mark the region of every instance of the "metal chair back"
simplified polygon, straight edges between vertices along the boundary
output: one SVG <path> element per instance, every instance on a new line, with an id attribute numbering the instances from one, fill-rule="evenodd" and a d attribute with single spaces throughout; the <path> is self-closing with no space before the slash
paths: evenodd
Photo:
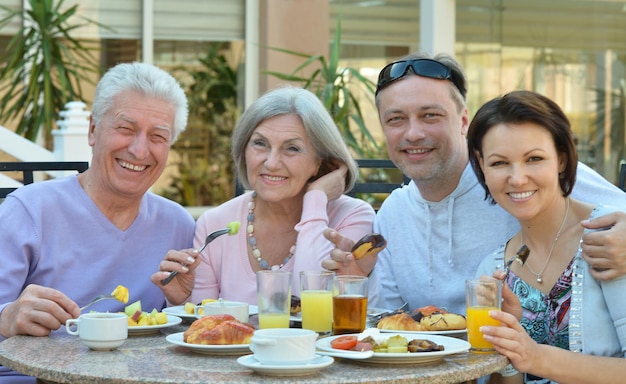
<path id="1" fill-rule="evenodd" d="M 22 172 L 23 176 L 22 184 L 26 185 L 34 182 L 34 172 L 45 171 L 76 171 L 80 174 L 90 167 L 88 162 L 78 161 L 59 161 L 57 162 L 0 162 L 0 172 L 10 172 L 15 171 Z M 13 187 L 9 188 L 3 187 L 5 188 L 0 188 L 0 199 L 5 197 L 10 193 L 17 189 Z"/>

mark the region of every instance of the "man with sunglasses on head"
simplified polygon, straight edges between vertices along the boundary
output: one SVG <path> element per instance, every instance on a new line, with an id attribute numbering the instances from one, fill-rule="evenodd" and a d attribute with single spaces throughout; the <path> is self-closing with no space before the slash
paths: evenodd
<path id="1" fill-rule="evenodd" d="M 348 251 L 353 244 L 329 228 L 325 236 L 336 244 L 330 259 L 324 261 L 324 267 L 343 273 L 362 274 L 371 274 L 372 288 L 381 290 L 370 306 L 396 308 L 407 302 L 411 310 L 429 305 L 435 305 L 456 313 L 465 313 L 465 296 L 464 279 L 473 278 L 480 262 L 485 256 L 519 231 L 519 226 L 515 219 L 497 205 L 490 204 L 469 163 L 466 134 L 469 123 L 469 114 L 466 104 L 467 82 L 461 65 L 449 55 L 441 54 L 434 56 L 420 53 L 411 55 L 386 65 L 380 73 L 376 91 L 376 104 L 387 144 L 390 160 L 411 179 L 410 183 L 394 191 L 384 202 L 375 219 L 374 229 L 387 239 L 387 247 L 379 253 L 377 259 L 367 258 L 356 261 Z M 594 269 L 593 276 L 604 281 L 626 273 L 626 214 L 615 213 L 582 224 L 589 228 L 611 228 L 604 231 L 584 235 L 582 244 L 586 260 Z M 578 166 L 577 183 L 571 196 L 584 201 L 626 207 L 626 194 L 580 162 Z"/>

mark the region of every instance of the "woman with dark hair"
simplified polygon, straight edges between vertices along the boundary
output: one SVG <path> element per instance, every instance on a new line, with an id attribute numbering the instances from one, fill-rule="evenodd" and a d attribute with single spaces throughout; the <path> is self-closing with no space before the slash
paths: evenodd
<path id="1" fill-rule="evenodd" d="M 501 327 L 481 327 L 486 340 L 493 343 L 496 350 L 509 358 L 514 369 L 505 370 L 500 376 L 506 376 L 506 382 L 546 383 L 551 381 L 572 383 L 621 382 L 626 374 L 626 363 L 623 359 L 626 349 L 626 276 L 610 281 L 598 281 L 592 277 L 582 255 L 580 244 L 584 229 L 580 221 L 595 218 L 617 210 L 608 206 L 588 204 L 569 197 L 575 182 L 577 156 L 569 121 L 557 104 L 544 96 L 530 91 L 516 91 L 490 101 L 478 110 L 468 129 L 468 146 L 471 165 L 486 193 L 486 199 L 498 204 L 519 221 L 521 230 L 481 263 L 477 275 L 491 275 L 507 261 L 515 259 L 517 250 L 525 246 L 531 251 L 524 263 L 513 263 L 505 282 L 504 312 L 492 311 L 490 315 L 501 322 Z M 500 271 L 493 276 L 505 278 Z"/>

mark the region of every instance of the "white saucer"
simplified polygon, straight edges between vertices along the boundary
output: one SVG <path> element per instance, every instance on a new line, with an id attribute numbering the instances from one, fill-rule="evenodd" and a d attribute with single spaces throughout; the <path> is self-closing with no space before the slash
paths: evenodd
<path id="1" fill-rule="evenodd" d="M 257 361 L 254 355 L 246 355 L 238 358 L 237 361 L 240 365 L 251 369 L 258 374 L 274 376 L 302 376 L 311 375 L 332 364 L 335 360 L 331 357 L 327 356 L 316 355 L 315 359 L 308 363 L 297 365 L 264 365 Z"/>

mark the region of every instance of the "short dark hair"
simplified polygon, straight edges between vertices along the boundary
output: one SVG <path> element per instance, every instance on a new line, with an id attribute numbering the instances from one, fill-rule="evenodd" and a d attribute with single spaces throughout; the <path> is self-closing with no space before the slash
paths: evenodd
<path id="1" fill-rule="evenodd" d="M 477 112 L 469 125 L 467 137 L 470 163 L 480 183 L 486 191 L 485 199 L 495 204 L 494 200 L 487 187 L 484 174 L 480 168 L 479 157 L 483 157 L 482 141 L 489 129 L 499 124 L 513 123 L 517 124 L 531 122 L 545 128 L 552 136 L 557 152 L 565 154 L 567 162 L 564 170 L 559 176 L 559 184 L 564 196 L 568 196 L 571 192 L 575 183 L 578 159 L 575 143 L 569 120 L 559 106 L 552 100 L 540 94 L 530 91 L 521 90 L 511 92 L 501 97 L 496 98 L 484 104 Z"/>

